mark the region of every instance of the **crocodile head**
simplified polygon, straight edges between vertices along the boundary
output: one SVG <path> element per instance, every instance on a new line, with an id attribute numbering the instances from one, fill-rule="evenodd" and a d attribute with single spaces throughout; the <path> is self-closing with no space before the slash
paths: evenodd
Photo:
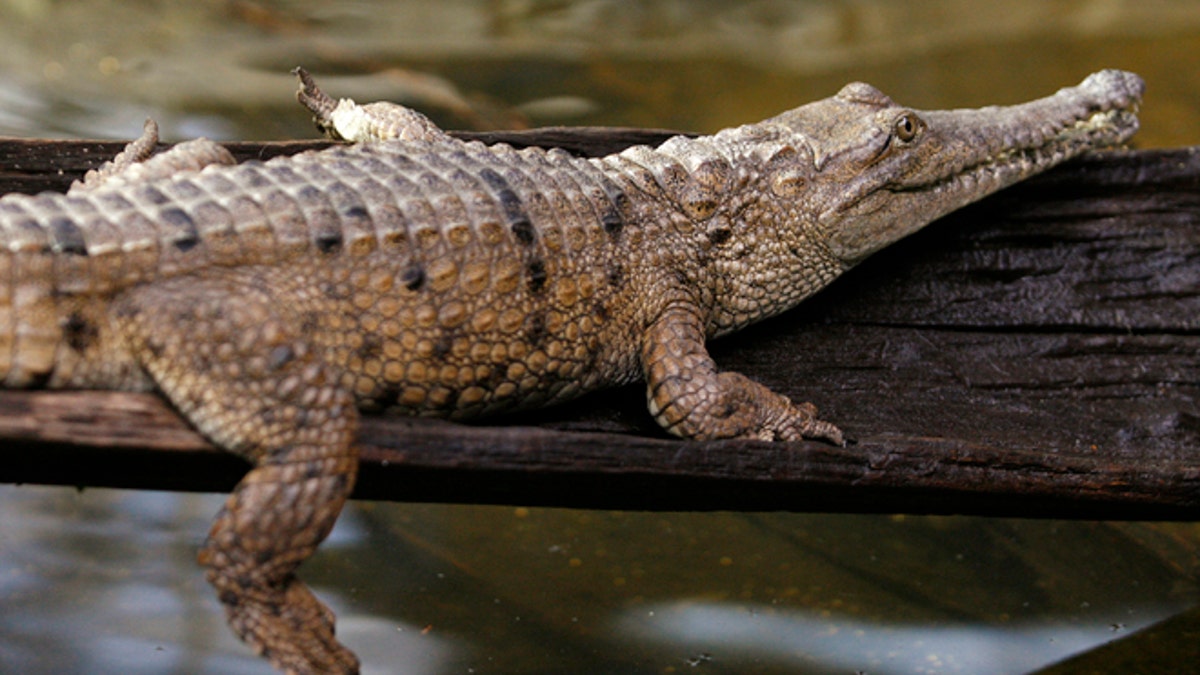
<path id="1" fill-rule="evenodd" d="M 1140 77 L 1123 71 L 1107 70 L 1090 75 L 1079 86 L 1063 89 L 1051 96 L 1019 105 L 966 110 L 919 111 L 899 106 L 880 91 L 863 83 L 848 84 L 836 96 L 786 112 L 763 124 L 776 126 L 793 150 L 791 159 L 773 181 L 777 193 L 797 184 L 803 217 L 836 260 L 848 267 L 941 216 L 1092 148 L 1123 143 L 1137 130 L 1136 109 L 1145 88 Z"/>

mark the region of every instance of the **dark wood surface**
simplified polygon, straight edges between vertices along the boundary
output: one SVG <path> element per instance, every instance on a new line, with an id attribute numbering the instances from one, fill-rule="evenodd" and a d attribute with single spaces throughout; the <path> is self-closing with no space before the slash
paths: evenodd
<path id="1" fill-rule="evenodd" d="M 667 438 L 652 425 L 640 386 L 603 392 L 557 408 L 474 427 L 422 420 L 369 418 L 362 429 L 363 469 L 357 494 L 359 498 L 651 509 L 716 509 L 942 513 L 1126 519 L 1197 519 L 1200 508 L 1200 149 L 1098 152 L 960 211 L 868 261 L 800 308 L 711 345 L 719 364 L 748 374 L 797 399 L 813 401 L 855 441 L 845 449 L 819 443 L 687 442 Z M 0 481 L 191 490 L 228 490 L 245 470 L 243 463 L 212 448 L 154 396 L 99 392 L 0 392 Z M 119 149 L 119 144 L 46 141 L 0 141 L 0 188 L 5 192 L 64 188 L 71 178 Z M 506 134 L 504 140 L 518 144 L 553 143 L 590 155 L 639 141 L 657 142 L 663 131 L 556 130 Z M 322 145 L 310 143 L 232 144 L 239 157 L 267 156 Z"/>

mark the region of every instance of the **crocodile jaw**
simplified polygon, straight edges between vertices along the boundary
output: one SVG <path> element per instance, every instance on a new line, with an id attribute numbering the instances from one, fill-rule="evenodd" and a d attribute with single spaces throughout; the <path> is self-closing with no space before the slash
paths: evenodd
<path id="1" fill-rule="evenodd" d="M 894 194 L 909 193 L 931 195 L 942 193 L 957 195 L 966 203 L 1092 149 L 1114 146 L 1128 140 L 1139 127 L 1135 109 L 1117 109 L 1101 111 L 1073 123 L 1038 145 L 1007 147 L 995 155 L 986 156 L 978 163 L 957 169 L 948 175 L 932 182 L 883 186 L 882 190 Z"/>

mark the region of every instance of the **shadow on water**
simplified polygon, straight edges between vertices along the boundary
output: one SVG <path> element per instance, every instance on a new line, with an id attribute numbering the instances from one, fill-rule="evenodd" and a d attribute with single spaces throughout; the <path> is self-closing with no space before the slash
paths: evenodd
<path id="1" fill-rule="evenodd" d="M 148 113 L 163 121 L 167 137 L 288 138 L 312 136 L 309 120 L 294 104 L 288 68 L 304 62 L 335 95 L 408 101 L 454 128 L 557 124 L 623 124 L 709 131 L 762 117 L 833 92 L 850 79 L 869 80 L 902 102 L 926 108 L 1012 102 L 1047 93 L 1103 66 L 1135 69 L 1150 82 L 1139 141 L 1143 147 L 1196 143 L 1200 136 L 1200 52 L 1200 3 L 888 2 L 494 2 L 451 0 L 439 3 L 54 3 L 31 0 L 0 4 L 0 134 L 131 137 Z M 797 514 L 645 513 L 367 503 L 354 506 L 304 574 L 340 614 L 339 633 L 363 656 L 367 673 L 1014 673 L 1032 670 L 1197 606 L 1198 526 Z M 0 673 L 269 673 L 231 636 L 193 558 L 222 497 L 0 486 Z"/>

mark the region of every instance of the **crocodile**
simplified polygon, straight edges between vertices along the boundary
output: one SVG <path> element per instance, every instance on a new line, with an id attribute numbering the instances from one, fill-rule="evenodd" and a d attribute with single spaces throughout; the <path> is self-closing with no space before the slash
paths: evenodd
<path id="1" fill-rule="evenodd" d="M 236 163 L 222 146 L 200 138 L 157 153 L 157 129 L 149 121 L 141 138 L 66 192 L 0 197 L 0 387 L 155 390 L 211 442 L 252 464 L 221 509 L 198 556 L 236 634 L 280 671 L 296 673 L 357 673 L 359 660 L 335 638 L 335 617 L 295 575 L 296 569 L 328 534 L 356 482 L 356 426 L 363 411 L 467 419 L 562 402 L 593 390 L 644 380 L 648 410 L 667 432 L 680 437 L 844 441 L 842 431 L 808 403 L 791 401 L 738 373 L 720 371 L 706 350 L 706 341 L 792 307 L 877 251 L 955 209 L 1093 148 L 1122 144 L 1135 132 L 1143 82 L 1132 73 L 1107 69 L 1045 98 L 1014 106 L 926 112 L 900 106 L 876 88 L 861 83 L 761 122 L 587 160 L 557 149 L 523 149 L 456 140 L 415 111 L 393 104 L 334 101 L 301 68 L 298 97 L 326 133 L 350 143 L 284 158 Z"/>

